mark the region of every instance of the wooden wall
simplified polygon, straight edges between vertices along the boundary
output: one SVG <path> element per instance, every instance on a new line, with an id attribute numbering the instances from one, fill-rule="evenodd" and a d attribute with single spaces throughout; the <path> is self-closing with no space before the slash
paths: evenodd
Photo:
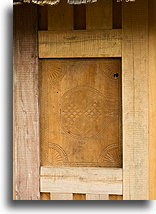
<path id="1" fill-rule="evenodd" d="M 114 56 L 123 57 L 123 117 L 123 149 L 124 154 L 123 175 L 123 200 L 154 199 L 155 197 L 155 102 L 155 45 L 154 0 L 138 0 L 134 3 L 123 3 L 122 12 L 120 7 L 113 0 L 115 6 L 112 10 L 114 15 L 111 22 L 102 22 L 101 25 L 106 27 L 109 34 L 111 28 L 122 28 L 122 48 L 121 52 L 116 52 Z M 37 30 L 52 30 L 52 24 L 53 20 L 48 21 L 48 16 L 54 8 L 49 9 L 47 14 L 47 7 L 38 8 L 33 5 L 25 5 L 14 7 L 14 105 L 13 109 L 14 119 L 14 190 L 14 200 L 40 200 L 39 178 L 40 174 L 39 132 L 38 83 L 38 63 Z M 87 23 L 83 22 L 75 18 L 74 28 L 85 28 L 89 30 L 93 22 L 96 26 L 95 20 L 90 19 Z M 49 200 L 52 196 L 49 194 L 41 193 L 41 200 Z M 120 200 L 122 196 L 115 196 L 111 195 L 109 200 Z M 89 8 L 85 18 L 90 16 L 88 15 L 94 12 Z M 122 14 L 122 19 L 116 19 L 118 13 Z M 84 196 L 74 195 L 75 200 L 79 199 Z M 120 47 L 120 36 L 117 40 L 117 47 Z M 115 35 L 121 36 L 121 30 L 113 30 L 119 33 Z M 79 9 L 77 7 L 74 14 L 79 13 Z M 82 12 L 83 18 L 86 8 L 83 8 Z M 44 32 L 48 35 L 52 33 Z M 40 32 L 41 37 L 43 32 Z M 98 6 L 93 9 L 96 10 Z"/>

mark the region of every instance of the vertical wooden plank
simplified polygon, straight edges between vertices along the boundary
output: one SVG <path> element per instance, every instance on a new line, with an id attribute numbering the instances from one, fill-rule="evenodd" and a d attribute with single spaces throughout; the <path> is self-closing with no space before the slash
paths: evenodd
<path id="1" fill-rule="evenodd" d="M 90 4 L 86 5 L 86 29 L 112 29 L 112 0 L 99 0 L 94 4 Z"/>
<path id="2" fill-rule="evenodd" d="M 122 2 L 118 2 L 117 0 L 113 0 L 113 14 L 112 12 L 113 19 L 112 17 L 113 21 L 112 19 L 113 25 L 113 29 L 121 29 L 122 27 Z"/>
<path id="3" fill-rule="evenodd" d="M 72 30 L 73 28 L 73 6 L 68 4 L 67 4 L 66 0 L 61 0 L 61 1 L 58 5 L 50 7 L 48 7 L 48 30 Z"/>
<path id="4" fill-rule="evenodd" d="M 123 114 L 123 200 L 149 200 L 148 177 L 148 0 L 138 0 L 133 3 L 129 3 L 123 2 L 123 32 L 122 55 L 122 66 L 123 76 L 122 88 Z"/>
<path id="5" fill-rule="evenodd" d="M 149 188 L 150 200 L 154 200 L 156 199 L 155 190 L 155 146 L 155 0 L 149 0 Z"/>
<path id="6" fill-rule="evenodd" d="M 48 8 L 45 4 L 45 6 L 38 6 L 38 29 L 41 30 L 48 30 Z"/>
<path id="7" fill-rule="evenodd" d="M 74 8 L 74 30 L 82 30 L 86 29 L 86 5 L 75 5 Z"/>
<path id="8" fill-rule="evenodd" d="M 86 194 L 86 200 L 109 200 L 109 196 L 108 195 L 100 194 Z"/>
<path id="9" fill-rule="evenodd" d="M 73 194 L 71 193 L 50 193 L 50 200 L 73 200 Z"/>
<path id="10" fill-rule="evenodd" d="M 38 68 L 37 45 L 37 7 L 33 5 L 25 5 L 21 6 L 14 7 L 14 83 L 13 90 L 14 94 L 13 101 L 13 123 L 14 129 L 13 131 L 14 145 L 14 200 L 39 200 L 39 125 L 38 102 Z"/>

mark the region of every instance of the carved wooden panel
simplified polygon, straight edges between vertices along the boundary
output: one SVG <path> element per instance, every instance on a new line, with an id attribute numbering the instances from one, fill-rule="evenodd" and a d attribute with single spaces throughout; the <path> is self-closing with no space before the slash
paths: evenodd
<path id="1" fill-rule="evenodd" d="M 40 60 L 40 82 L 39 86 L 40 90 L 40 115 L 41 163 L 42 166 L 82 166 L 121 167 L 121 82 L 121 68 L 119 59 L 48 59 Z"/>

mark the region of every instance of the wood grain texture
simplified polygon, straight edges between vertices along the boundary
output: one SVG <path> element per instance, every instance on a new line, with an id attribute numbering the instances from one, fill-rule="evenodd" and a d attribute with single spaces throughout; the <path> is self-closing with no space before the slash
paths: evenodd
<path id="1" fill-rule="evenodd" d="M 66 0 L 61 0 L 59 4 L 57 6 L 49 7 L 48 8 L 48 30 L 57 30 L 55 31 L 72 30 L 73 28 L 73 6 L 66 3 Z"/>
<path id="2" fill-rule="evenodd" d="M 77 58 L 92 57 L 121 57 L 121 30 L 99 30 L 91 31 L 85 30 L 81 30 L 77 31 L 39 31 L 38 38 L 39 36 L 39 58 L 74 58 L 79 57 Z"/>
<path id="3" fill-rule="evenodd" d="M 39 132 L 39 125 L 38 102 L 38 69 L 37 46 L 37 7 L 33 5 L 25 5 L 23 6 L 14 7 L 14 73 L 13 94 L 14 92 L 13 101 L 13 127 L 14 155 L 14 200 L 39 200 Z"/>
<path id="4" fill-rule="evenodd" d="M 80 194 L 74 193 L 73 196 L 73 200 L 86 200 L 86 194 Z"/>
<path id="5" fill-rule="evenodd" d="M 117 0 L 113 0 L 113 10 L 112 17 L 113 29 L 121 29 L 122 27 L 122 2 L 117 2 Z"/>
<path id="6" fill-rule="evenodd" d="M 75 5 L 73 9 L 74 11 L 74 30 L 85 30 L 86 28 L 86 5 L 82 4 L 84 5 Z"/>
<path id="7" fill-rule="evenodd" d="M 109 168 L 84 167 L 83 167 L 41 167 L 40 182 L 40 188 L 41 192 L 70 193 L 78 193 L 83 194 L 90 193 L 95 194 L 93 193 L 100 194 L 116 194 L 121 195 L 122 193 L 122 169 L 116 168 L 109 169 Z"/>
<path id="8" fill-rule="evenodd" d="M 109 199 L 107 200 L 123 200 L 123 196 L 121 195 L 109 195 Z"/>
<path id="9" fill-rule="evenodd" d="M 124 2 L 123 5 L 123 31 L 122 54 L 122 74 L 123 78 L 122 85 L 122 92 L 123 114 L 123 200 L 149 200 L 148 161 L 148 0 L 138 0 L 134 3 L 129 4 Z"/>
<path id="10" fill-rule="evenodd" d="M 149 188 L 150 200 L 155 200 L 156 198 L 156 182 L 155 178 L 156 179 L 155 163 L 156 159 L 155 158 L 155 105 L 155 59 L 155 14 L 155 0 L 149 0 L 149 25 L 149 50 Z"/>
<path id="11" fill-rule="evenodd" d="M 43 6 L 45 7 L 41 6 L 38 6 L 38 30 L 48 30 L 48 6 Z"/>
<path id="12" fill-rule="evenodd" d="M 40 200 L 50 200 L 50 193 L 42 193 L 41 191 L 40 196 Z"/>
<path id="13" fill-rule="evenodd" d="M 121 159 L 122 153 L 122 145 L 121 110 L 121 63 L 119 59 L 50 59 L 46 60 L 41 60 L 40 85 L 39 83 L 40 95 L 40 123 L 41 155 L 41 166 L 69 166 L 116 167 L 122 167 L 122 163 Z"/>
<path id="14" fill-rule="evenodd" d="M 73 200 L 73 194 L 71 193 L 50 193 L 50 200 Z"/>
<path id="15" fill-rule="evenodd" d="M 93 4 L 87 4 L 86 7 L 86 29 L 90 30 L 107 29 L 112 29 L 112 0 L 98 0 L 97 3 Z"/>
<path id="16" fill-rule="evenodd" d="M 86 200 L 109 200 L 109 196 L 108 195 L 100 194 L 86 194 Z"/>

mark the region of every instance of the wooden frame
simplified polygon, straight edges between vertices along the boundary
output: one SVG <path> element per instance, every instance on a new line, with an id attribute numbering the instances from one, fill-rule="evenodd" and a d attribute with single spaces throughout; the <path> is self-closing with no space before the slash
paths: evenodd
<path id="1" fill-rule="evenodd" d="M 123 196 L 125 200 L 146 200 L 149 198 L 148 175 L 148 0 L 139 0 L 132 4 L 123 3 L 123 25 L 122 60 L 122 73 L 123 77 L 122 86 L 123 126 L 123 191 Z"/>
<path id="2" fill-rule="evenodd" d="M 155 64 L 155 20 L 155 0 L 149 0 L 148 9 L 149 10 L 148 17 L 149 17 L 148 22 L 149 23 L 148 30 L 148 35 L 149 43 L 148 41 L 149 49 L 149 90 L 148 88 L 149 94 L 149 196 L 150 200 L 155 200 L 156 198 L 155 183 L 156 185 L 155 163 L 156 159 L 155 158 L 155 150 L 156 146 L 155 137 L 155 82 L 155 73 L 156 69 Z"/>
<path id="3" fill-rule="evenodd" d="M 50 192 L 61 193 L 59 192 L 68 193 L 72 193 L 72 191 L 77 193 L 86 194 L 91 194 L 89 193 L 98 194 L 103 194 L 107 195 L 111 194 L 122 195 L 122 169 L 118 168 L 104 168 L 88 167 L 90 168 L 84 167 L 41 167 L 40 180 L 40 188 L 41 192 Z"/>
<path id="4" fill-rule="evenodd" d="M 39 155 L 39 122 L 38 99 L 38 66 L 37 43 L 37 6 L 31 5 L 27 5 L 23 6 L 18 6 L 14 8 L 14 86 L 13 90 L 14 94 L 13 101 L 14 103 L 13 108 L 14 128 L 13 132 L 14 144 L 14 166 L 13 170 L 14 176 L 14 192 L 13 190 L 15 200 L 37 200 L 40 198 L 39 185 L 39 168 L 40 164 Z"/>
<path id="5" fill-rule="evenodd" d="M 154 199 L 155 195 L 154 187 L 155 169 L 154 159 L 155 155 L 154 151 L 155 143 L 154 125 L 155 121 L 154 116 L 155 106 L 154 101 L 155 97 L 154 92 L 155 83 L 154 49 L 154 33 L 153 12 L 149 12 L 149 29 L 148 26 L 148 10 L 153 11 L 149 4 L 155 2 L 150 0 L 138 0 L 134 3 L 127 3 L 123 2 L 123 16 L 122 41 L 122 61 L 123 81 L 122 80 L 123 117 L 123 200 L 143 200 Z M 39 168 L 40 164 L 39 157 L 39 122 L 38 99 L 38 78 L 37 45 L 37 10 L 36 6 L 27 6 L 17 7 L 14 12 L 14 19 L 15 23 L 14 28 L 14 115 L 14 200 L 39 200 Z"/>

